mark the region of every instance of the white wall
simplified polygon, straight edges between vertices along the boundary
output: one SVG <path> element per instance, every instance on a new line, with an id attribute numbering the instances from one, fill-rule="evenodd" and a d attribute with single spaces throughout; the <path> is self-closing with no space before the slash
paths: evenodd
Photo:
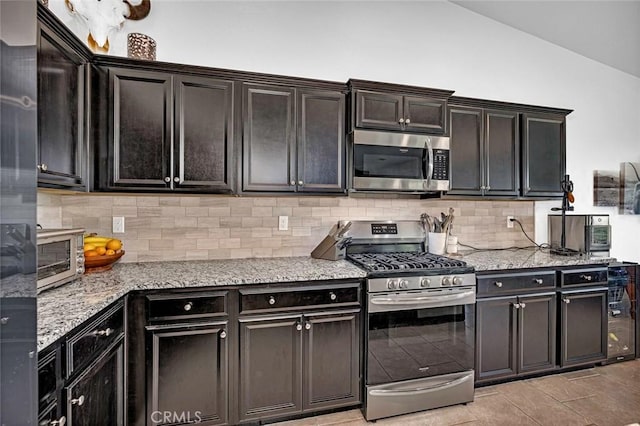
<path id="1" fill-rule="evenodd" d="M 148 34 L 158 42 L 157 60 L 340 81 L 357 78 L 455 90 L 457 95 L 575 109 L 567 120 L 567 170 L 575 184 L 576 212 L 604 212 L 612 215 L 613 235 L 613 255 L 622 259 L 640 261 L 640 216 L 619 216 L 615 208 L 597 208 L 592 206 L 592 170 L 617 170 L 622 161 L 640 161 L 640 79 L 614 69 L 445 1 L 411 2 L 351 2 L 326 1 L 276 2 L 272 1 L 240 2 L 152 0 L 152 13 L 142 21 L 125 23 L 123 29 L 112 38 L 112 54 L 126 55 L 126 33 L 136 31 Z M 546 214 L 559 202 L 539 202 L 536 206 L 536 241 L 546 241 Z M 50 0 L 52 9 L 84 38 L 86 34 L 67 13 L 62 0 Z"/>

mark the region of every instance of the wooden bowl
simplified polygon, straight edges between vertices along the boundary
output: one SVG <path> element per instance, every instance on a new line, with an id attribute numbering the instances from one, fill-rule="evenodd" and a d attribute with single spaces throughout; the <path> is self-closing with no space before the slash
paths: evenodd
<path id="1" fill-rule="evenodd" d="M 97 272 L 109 270 L 111 269 L 113 264 L 125 254 L 125 250 L 121 250 L 113 255 L 107 255 L 87 257 L 85 259 L 85 273 Z"/>

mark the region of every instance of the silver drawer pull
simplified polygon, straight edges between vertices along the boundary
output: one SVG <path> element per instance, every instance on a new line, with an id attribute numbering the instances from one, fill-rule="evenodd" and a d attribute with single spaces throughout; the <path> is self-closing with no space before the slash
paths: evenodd
<path id="1" fill-rule="evenodd" d="M 66 418 L 67 417 L 63 416 L 58 420 L 54 420 L 49 423 L 48 424 L 52 426 L 65 426 L 66 424 Z"/>
<path id="2" fill-rule="evenodd" d="M 96 336 L 104 336 L 106 337 L 110 335 L 114 332 L 114 330 L 110 328 L 108 328 L 104 330 L 97 330 L 92 333 Z"/>
<path id="3" fill-rule="evenodd" d="M 580 279 L 588 281 L 591 281 L 593 277 L 590 275 L 586 275 L 582 274 L 584 275 L 580 275 Z"/>
<path id="4" fill-rule="evenodd" d="M 337 299 L 337 295 L 333 292 L 330 292 L 330 300 L 335 301 Z"/>
<path id="5" fill-rule="evenodd" d="M 518 303 L 514 303 L 513 306 L 515 309 L 519 309 L 521 306 L 522 305 Z"/>
<path id="6" fill-rule="evenodd" d="M 75 399 L 71 399 L 70 402 L 73 405 L 83 406 L 85 399 L 84 395 L 82 395 Z"/>
<path id="7" fill-rule="evenodd" d="M 563 298 L 563 302 L 566 304 L 568 304 L 572 301 L 571 300 L 567 298 Z"/>
<path id="8" fill-rule="evenodd" d="M 533 280 L 534 282 L 535 283 L 539 285 L 542 285 L 544 281 L 543 280 L 543 279 L 538 278 Z"/>
<path id="9" fill-rule="evenodd" d="M 526 309 L 526 304 L 522 302 L 521 304 L 520 302 L 520 308 L 524 309 L 525 307 Z"/>
<path id="10" fill-rule="evenodd" d="M 222 330 L 220 333 L 220 338 L 223 339 L 227 337 L 227 334 L 225 330 Z"/>
<path id="11" fill-rule="evenodd" d="M 301 331 L 303 327 L 302 324 L 298 323 L 296 325 L 296 329 L 297 331 Z"/>
<path id="12" fill-rule="evenodd" d="M 0 325 L 6 325 L 9 321 L 9 317 L 4 317 L 0 318 Z"/>
<path id="13" fill-rule="evenodd" d="M 190 311 L 192 309 L 193 305 L 193 303 L 191 302 L 189 302 L 185 304 L 183 308 L 184 308 L 185 311 Z"/>
<path id="14" fill-rule="evenodd" d="M 271 296 L 268 301 L 268 302 L 270 305 L 274 305 L 276 302 L 275 298 L 272 296 Z"/>
<path id="15" fill-rule="evenodd" d="M 311 329 L 311 325 L 308 321 L 304 326 L 306 330 L 310 330 Z"/>
<path id="16" fill-rule="evenodd" d="M 503 285 L 503 283 L 499 281 L 497 281 L 493 284 L 495 284 L 495 286 L 501 288 Z"/>
<path id="17" fill-rule="evenodd" d="M 436 390 L 440 390 L 454 387 L 472 379 L 473 375 L 466 375 L 460 378 L 442 383 L 439 383 L 435 385 L 412 389 L 377 389 L 369 391 L 369 395 L 376 396 L 405 396 L 415 394 L 428 393 Z"/>

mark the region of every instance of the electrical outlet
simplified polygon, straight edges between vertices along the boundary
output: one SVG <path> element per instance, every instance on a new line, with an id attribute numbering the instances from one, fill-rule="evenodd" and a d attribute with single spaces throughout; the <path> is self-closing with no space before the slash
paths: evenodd
<path id="1" fill-rule="evenodd" d="M 507 228 L 512 228 L 514 227 L 514 223 L 515 217 L 513 216 L 507 216 Z"/>
<path id="2" fill-rule="evenodd" d="M 278 228 L 280 231 L 284 231 L 288 230 L 288 216 L 279 216 L 278 219 Z"/>
<path id="3" fill-rule="evenodd" d="M 115 233 L 124 233 L 125 231 L 125 218 L 123 217 L 113 217 L 112 220 L 112 232 Z"/>

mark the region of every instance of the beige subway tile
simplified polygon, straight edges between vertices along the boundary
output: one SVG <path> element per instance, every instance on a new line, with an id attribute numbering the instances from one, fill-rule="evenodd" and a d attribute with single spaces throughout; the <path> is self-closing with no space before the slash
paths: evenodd
<path id="1" fill-rule="evenodd" d="M 321 218 L 313 217 L 303 217 L 302 220 L 301 226 L 306 227 L 312 227 L 321 226 L 322 224 L 322 220 Z"/>
<path id="2" fill-rule="evenodd" d="M 320 206 L 320 202 L 319 198 L 309 197 L 303 197 L 305 198 L 300 198 L 299 201 L 298 205 L 301 207 L 318 207 Z"/>
<path id="3" fill-rule="evenodd" d="M 220 217 L 220 227 L 223 228 L 234 228 L 241 227 L 242 225 L 242 218 L 240 217 Z"/>
<path id="4" fill-rule="evenodd" d="M 175 221 L 173 217 L 151 217 L 149 218 L 151 227 L 168 228 L 174 228 L 175 226 Z"/>
<path id="5" fill-rule="evenodd" d="M 367 209 L 363 207 L 349 207 L 348 210 L 348 217 L 351 219 L 366 219 L 367 213 Z"/>
<path id="6" fill-rule="evenodd" d="M 162 260 L 165 261 L 182 261 L 186 260 L 186 252 L 183 250 L 168 250 L 164 251 L 161 251 Z"/>
<path id="7" fill-rule="evenodd" d="M 195 217 L 186 217 L 188 216 L 182 217 L 179 216 L 174 218 L 175 226 L 176 227 L 190 227 L 194 228 L 199 226 L 199 218 Z"/>
<path id="8" fill-rule="evenodd" d="M 176 195 L 167 195 L 163 196 L 159 196 L 159 206 L 166 207 L 175 207 L 180 206 L 180 198 L 175 196 Z"/>
<path id="9" fill-rule="evenodd" d="M 62 228 L 62 212 L 60 207 L 56 206 L 40 206 L 40 204 L 37 208 L 37 223 L 41 225 L 44 229 L 51 228 Z"/>
<path id="10" fill-rule="evenodd" d="M 162 210 L 167 208 L 165 207 L 154 207 L 140 206 L 137 208 L 138 212 L 138 217 L 160 217 L 163 212 Z"/>
<path id="11" fill-rule="evenodd" d="M 229 236 L 230 238 L 251 239 L 252 230 L 250 229 L 234 228 L 230 228 L 229 231 Z"/>
<path id="12" fill-rule="evenodd" d="M 245 239 L 240 239 L 240 247 L 238 248 L 252 248 L 261 247 L 261 239 L 251 238 L 243 238 Z"/>
<path id="13" fill-rule="evenodd" d="M 234 249 L 230 249 L 229 258 L 251 258 L 252 256 L 252 249 L 246 249 L 236 248 Z"/>
<path id="14" fill-rule="evenodd" d="M 241 226 L 244 228 L 262 227 L 263 222 L 263 218 L 261 217 L 243 217 L 241 222 Z"/>
<path id="15" fill-rule="evenodd" d="M 282 243 L 282 241 L 281 237 L 274 237 L 270 238 L 265 238 L 255 239 L 260 243 L 260 247 L 277 249 L 281 247 Z"/>
<path id="16" fill-rule="evenodd" d="M 174 206 L 163 206 L 161 207 L 160 208 L 160 215 L 164 217 L 172 217 L 185 216 L 186 211 L 186 207 Z"/>
<path id="17" fill-rule="evenodd" d="M 191 237 L 198 236 L 198 235 L 202 238 L 207 237 L 207 231 L 196 228 L 180 228 L 175 227 L 171 228 L 165 228 L 161 230 L 163 239 L 170 239 L 187 238 L 187 235 L 191 235 Z"/>
<path id="18" fill-rule="evenodd" d="M 159 262 L 164 260 L 162 252 L 158 251 L 153 252 L 145 251 L 147 252 L 142 252 L 138 253 L 138 261 L 141 262 Z"/>
<path id="19" fill-rule="evenodd" d="M 280 248 L 273 248 L 272 253 L 273 257 L 289 257 L 293 256 L 293 252 L 292 248 L 282 247 Z"/>
<path id="20" fill-rule="evenodd" d="M 287 236 L 291 236 L 292 234 L 292 229 L 290 225 L 289 228 L 287 230 L 283 230 L 273 229 L 273 234 L 280 237 Z"/>
<path id="21" fill-rule="evenodd" d="M 124 256 L 120 258 L 119 262 L 122 263 L 137 263 L 138 261 L 138 253 L 136 252 L 130 252 L 128 250 Z"/>
<path id="22" fill-rule="evenodd" d="M 149 217 L 142 218 L 136 217 L 127 217 L 125 220 L 125 229 L 132 229 L 130 228 L 139 229 L 145 229 L 151 227 L 151 218 Z"/>
<path id="23" fill-rule="evenodd" d="M 277 207 L 273 207 L 273 216 L 289 216 L 293 215 L 293 207 L 289 206 L 279 206 Z"/>
<path id="24" fill-rule="evenodd" d="M 231 249 L 210 249 L 212 250 L 208 250 L 208 258 L 211 259 L 227 259 L 231 258 Z"/>
<path id="25" fill-rule="evenodd" d="M 241 246 L 241 240 L 238 238 L 222 238 L 218 240 L 217 241 L 219 245 L 218 247 L 208 247 L 211 248 L 240 248 Z"/>
<path id="26" fill-rule="evenodd" d="M 203 249 L 216 249 L 220 247 L 219 244 L 219 239 L 207 238 L 205 239 L 197 239 L 196 242 L 196 248 L 200 250 Z"/>
<path id="27" fill-rule="evenodd" d="M 185 215 L 188 216 L 193 216 L 202 217 L 209 216 L 209 207 L 185 207 Z"/>
<path id="28" fill-rule="evenodd" d="M 188 260 L 208 260 L 210 257 L 210 250 L 186 250 L 185 255 L 185 259 Z"/>
<path id="29" fill-rule="evenodd" d="M 197 220 L 197 226 L 203 228 L 216 228 L 220 227 L 220 218 L 218 217 L 198 217 Z"/>
<path id="30" fill-rule="evenodd" d="M 208 237 L 212 239 L 229 238 L 230 236 L 230 229 L 228 228 L 209 228 L 208 231 Z"/>
<path id="31" fill-rule="evenodd" d="M 341 207 L 357 207 L 359 202 L 355 199 L 347 197 L 343 197 L 345 198 L 338 198 L 338 206 Z"/>
<path id="32" fill-rule="evenodd" d="M 235 197 L 230 199 L 229 204 L 232 207 L 248 207 L 250 208 L 254 206 L 254 197 Z"/>
<path id="33" fill-rule="evenodd" d="M 84 228 L 88 232 L 99 232 L 93 230 L 99 228 L 99 217 L 76 217 L 72 218 L 73 228 Z"/>
<path id="34" fill-rule="evenodd" d="M 476 208 L 474 214 L 476 216 L 490 216 L 490 210 L 488 209 Z"/>
<path id="35" fill-rule="evenodd" d="M 269 238 L 273 236 L 273 232 L 272 228 L 252 228 L 252 232 L 251 236 L 254 238 Z"/>
<path id="36" fill-rule="evenodd" d="M 149 251 L 168 250 L 175 250 L 174 243 L 177 240 L 171 239 L 152 239 L 154 240 L 149 240 Z"/>
<path id="37" fill-rule="evenodd" d="M 289 216 L 288 224 L 289 228 L 302 226 L 302 218 L 300 217 L 291 216 L 290 218 Z"/>
<path id="38" fill-rule="evenodd" d="M 162 237 L 162 231 L 161 229 L 151 228 L 141 228 L 135 230 L 138 239 L 161 239 Z M 128 230 L 127 233 L 129 232 Z"/>
<path id="39" fill-rule="evenodd" d="M 256 217 L 271 217 L 273 214 L 273 207 L 267 206 L 265 207 L 253 207 L 251 210 L 251 216 Z"/>
<path id="40" fill-rule="evenodd" d="M 62 227 L 65 228 L 72 228 L 74 227 L 72 218 L 63 216 L 62 219 Z"/>
<path id="41" fill-rule="evenodd" d="M 366 216 L 369 218 L 376 218 L 382 216 L 383 216 L 383 210 L 382 208 L 374 207 L 366 207 Z"/>
<path id="42" fill-rule="evenodd" d="M 43 190 L 39 189 L 37 192 L 37 206 L 61 206 L 61 201 L 62 195 L 44 192 Z"/>
<path id="43" fill-rule="evenodd" d="M 251 256 L 257 258 L 267 258 L 272 257 L 273 252 L 272 248 L 252 248 L 251 251 Z"/>
<path id="44" fill-rule="evenodd" d="M 157 196 L 140 196 L 136 197 L 136 205 L 139 207 L 158 207 L 159 205 L 159 197 Z"/>
<path id="45" fill-rule="evenodd" d="M 121 195 L 117 196 L 113 196 L 113 206 L 136 206 L 136 197 L 132 196 L 128 196 Z"/>
<path id="46" fill-rule="evenodd" d="M 200 198 L 200 206 L 214 207 L 229 207 L 230 203 L 230 197 L 212 196 L 208 196 L 206 197 Z"/>
<path id="47" fill-rule="evenodd" d="M 318 197 L 318 202 L 320 207 L 338 207 L 339 205 L 339 199 L 335 197 Z"/>
<path id="48" fill-rule="evenodd" d="M 255 197 L 257 198 L 253 198 L 253 206 L 258 207 L 273 207 L 277 205 L 277 201 L 276 198 L 264 197 L 266 198 Z"/>
<path id="49" fill-rule="evenodd" d="M 304 246 L 295 246 L 297 247 L 292 247 L 292 256 L 309 256 L 311 251 L 310 247 Z"/>
<path id="50" fill-rule="evenodd" d="M 129 240 L 123 239 L 123 246 L 125 247 L 125 251 L 130 250 L 138 252 L 143 252 L 149 250 L 149 244 L 150 240 L 145 239 L 141 239 Z"/>
<path id="51" fill-rule="evenodd" d="M 80 217 L 99 217 L 105 215 L 109 216 L 112 212 L 106 212 L 104 208 L 99 207 L 87 206 L 63 206 L 61 209 L 63 216 Z"/>
<path id="52" fill-rule="evenodd" d="M 290 247 L 299 246 L 303 245 L 306 239 L 302 237 L 298 236 L 288 236 L 286 237 L 282 237 L 282 247 Z"/>
<path id="53" fill-rule="evenodd" d="M 331 208 L 329 207 L 312 207 L 312 216 L 315 217 L 319 217 L 332 216 L 331 213 Z"/>
<path id="54" fill-rule="evenodd" d="M 179 205 L 183 207 L 197 207 L 201 206 L 200 202 L 201 198 L 200 196 L 192 196 L 188 197 L 184 196 L 179 198 Z"/>
<path id="55" fill-rule="evenodd" d="M 292 215 L 299 217 L 311 217 L 312 215 L 312 207 L 294 207 L 292 210 Z"/>
<path id="56" fill-rule="evenodd" d="M 311 228 L 309 227 L 293 227 L 292 229 L 292 233 L 294 237 L 309 236 L 311 235 Z"/>
<path id="57" fill-rule="evenodd" d="M 299 200 L 298 198 L 290 197 L 280 197 L 276 199 L 277 205 L 279 207 L 298 207 L 299 205 Z"/>
<path id="58" fill-rule="evenodd" d="M 277 228 L 278 228 L 278 218 L 277 216 L 275 217 L 266 217 L 262 218 L 262 227 Z"/>
<path id="59" fill-rule="evenodd" d="M 245 217 L 249 217 L 252 216 L 252 211 L 253 207 L 241 206 L 236 206 L 232 205 L 230 208 L 230 215 L 235 216 Z"/>

